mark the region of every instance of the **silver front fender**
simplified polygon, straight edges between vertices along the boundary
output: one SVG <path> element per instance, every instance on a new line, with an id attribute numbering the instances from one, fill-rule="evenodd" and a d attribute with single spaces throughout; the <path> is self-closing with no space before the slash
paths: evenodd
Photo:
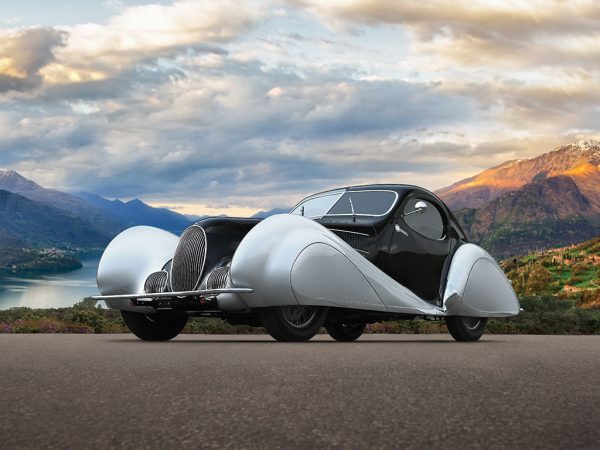
<path id="1" fill-rule="evenodd" d="M 136 226 L 123 231 L 112 240 L 104 251 L 99 264 L 97 276 L 97 283 L 102 296 L 144 294 L 144 282 L 150 273 L 160 270 L 172 258 L 178 243 L 179 237 L 169 232 L 154 227 L 144 226 Z M 120 309 L 129 309 L 139 311 L 139 308 L 131 307 L 121 301 L 107 299 L 106 302 L 109 307 Z"/>

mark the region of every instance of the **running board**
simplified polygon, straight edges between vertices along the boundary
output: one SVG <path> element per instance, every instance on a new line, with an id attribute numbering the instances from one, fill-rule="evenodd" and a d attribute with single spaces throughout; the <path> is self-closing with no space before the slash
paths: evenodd
<path id="1" fill-rule="evenodd" d="M 160 299 L 175 298 L 207 296 L 215 296 L 228 293 L 235 294 L 240 294 L 253 293 L 253 289 L 249 288 L 223 288 L 221 289 L 187 291 L 169 292 L 155 293 L 133 294 L 105 295 L 95 296 L 90 297 L 96 301 L 105 300 L 126 300 L 149 299 Z"/>

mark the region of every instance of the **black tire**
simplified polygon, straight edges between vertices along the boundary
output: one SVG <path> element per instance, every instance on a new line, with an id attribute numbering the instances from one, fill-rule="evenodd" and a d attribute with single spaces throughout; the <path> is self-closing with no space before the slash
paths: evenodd
<path id="1" fill-rule="evenodd" d="M 366 325 L 365 323 L 346 323 L 339 321 L 334 321 L 327 326 L 326 329 L 328 333 L 331 337 L 337 341 L 347 342 L 354 341 L 360 337 L 364 332 Z"/>
<path id="2" fill-rule="evenodd" d="M 167 341 L 177 336 L 184 328 L 188 320 L 188 316 L 184 314 L 168 313 L 162 313 L 146 314 L 127 311 L 121 311 L 124 322 L 132 333 L 142 340 L 151 341 Z"/>
<path id="3" fill-rule="evenodd" d="M 278 307 L 260 308 L 260 314 L 261 320 L 264 327 L 267 331 L 275 340 L 285 342 L 300 342 L 310 340 L 320 329 L 326 317 L 327 312 L 327 308 L 315 306 L 282 306 Z"/>
<path id="4" fill-rule="evenodd" d="M 451 335 L 456 341 L 467 342 L 471 342 L 479 340 L 484 333 L 488 318 L 455 316 L 445 318 L 446 325 Z"/>

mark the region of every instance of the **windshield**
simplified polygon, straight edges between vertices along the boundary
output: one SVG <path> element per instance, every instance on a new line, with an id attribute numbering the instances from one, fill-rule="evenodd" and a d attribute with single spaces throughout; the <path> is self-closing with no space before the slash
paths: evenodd
<path id="1" fill-rule="evenodd" d="M 355 215 L 382 216 L 388 213 L 393 207 L 398 195 L 392 191 L 351 191 L 332 193 L 326 194 L 322 196 L 311 198 L 299 204 L 291 213 L 304 216 L 310 218 L 338 215 Z"/>
<path id="2" fill-rule="evenodd" d="M 302 202 L 295 208 L 291 212 L 291 214 L 301 215 L 310 218 L 321 217 L 325 215 L 340 198 L 344 193 L 339 191 L 335 193 L 324 194 L 324 196 L 314 197 Z"/>

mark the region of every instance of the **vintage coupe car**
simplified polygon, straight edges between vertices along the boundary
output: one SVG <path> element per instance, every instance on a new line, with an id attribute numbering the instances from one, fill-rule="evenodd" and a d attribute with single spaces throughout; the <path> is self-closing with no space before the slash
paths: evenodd
<path id="1" fill-rule="evenodd" d="M 265 219 L 217 217 L 203 219 L 186 229 L 180 237 L 158 228 L 139 226 L 122 231 L 107 247 L 99 264 L 97 280 L 101 296 L 94 297 L 121 311 L 124 321 L 134 334 L 143 340 L 168 340 L 180 333 L 190 316 L 220 317 L 232 324 L 264 326 L 274 339 L 281 341 L 305 341 L 311 339 L 323 325 L 331 337 L 339 341 L 357 340 L 369 323 L 411 319 L 444 320 L 452 336 L 459 341 L 477 341 L 482 335 L 489 317 L 505 317 L 519 314 L 520 305 L 510 283 L 492 257 L 480 247 L 469 242 L 454 216 L 439 198 L 427 190 L 412 185 L 369 185 L 343 188 L 319 193 L 305 198 L 287 214 L 278 214 Z"/>

